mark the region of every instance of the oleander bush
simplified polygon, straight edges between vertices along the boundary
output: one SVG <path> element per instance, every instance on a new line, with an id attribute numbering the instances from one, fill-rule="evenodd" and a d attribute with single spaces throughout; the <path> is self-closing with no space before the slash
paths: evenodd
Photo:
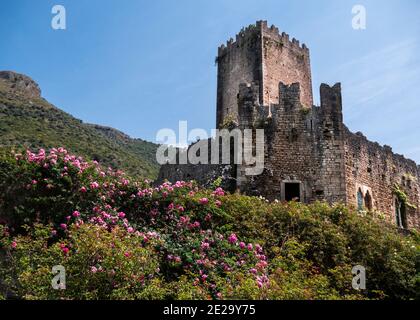
<path id="1" fill-rule="evenodd" d="M 151 185 L 149 181 L 138 181 L 114 170 L 69 154 L 64 148 L 34 152 L 28 151 L 17 154 L 4 154 L 0 159 L 0 291 L 3 298 L 42 299 L 387 299 L 418 299 L 420 286 L 420 236 L 414 231 L 409 235 L 400 234 L 394 227 L 370 215 L 362 216 L 340 204 L 330 206 L 324 203 L 310 204 L 269 202 L 262 198 L 227 194 L 221 188 L 203 189 L 191 182 L 164 183 L 158 186 Z M 355 264 L 365 266 L 367 271 L 367 289 L 360 291 L 352 289 L 352 268 Z M 66 272 L 66 290 L 57 290 L 52 287 L 52 267 L 62 265 Z"/>

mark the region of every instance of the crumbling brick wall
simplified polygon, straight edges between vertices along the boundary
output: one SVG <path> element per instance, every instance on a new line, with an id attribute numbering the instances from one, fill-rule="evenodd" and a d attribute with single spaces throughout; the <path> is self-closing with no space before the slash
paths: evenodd
<path id="1" fill-rule="evenodd" d="M 414 161 L 407 159 L 400 155 L 393 153 L 391 148 L 387 146 L 383 147 L 376 143 L 370 141 L 360 133 L 355 134 L 346 129 L 345 134 L 346 183 L 348 204 L 358 208 L 357 193 L 360 192 L 365 196 L 368 191 L 372 201 L 372 209 L 377 210 L 386 214 L 386 218 L 389 222 L 396 223 L 396 195 L 394 191 L 397 184 L 408 197 L 408 200 L 412 205 L 417 206 L 417 210 L 413 208 L 407 208 L 406 217 L 407 226 L 413 228 L 420 228 L 420 195 L 419 172 L 418 167 Z M 367 203 L 362 203 L 366 210 Z"/>

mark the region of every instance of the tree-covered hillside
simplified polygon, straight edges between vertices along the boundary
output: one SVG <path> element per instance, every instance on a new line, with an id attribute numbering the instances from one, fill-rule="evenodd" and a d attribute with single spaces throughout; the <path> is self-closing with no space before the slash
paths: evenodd
<path id="1" fill-rule="evenodd" d="M 139 139 L 133 139 L 118 130 L 96 125 L 86 124 L 54 106 L 40 96 L 40 91 L 36 83 L 31 79 L 25 76 L 11 72 L 0 72 L 0 148 L 30 148 L 35 149 L 62 146 L 73 152 L 90 159 L 98 161 L 104 165 L 124 170 L 132 176 L 152 178 L 156 178 L 159 168 L 154 156 L 158 145 Z"/>

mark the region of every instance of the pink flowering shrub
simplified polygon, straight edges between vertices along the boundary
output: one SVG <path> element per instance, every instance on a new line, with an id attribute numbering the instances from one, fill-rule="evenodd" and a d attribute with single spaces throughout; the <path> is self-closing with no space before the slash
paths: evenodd
<path id="1" fill-rule="evenodd" d="M 126 230 L 117 227 L 109 231 L 101 227 L 89 224 L 78 227 L 73 226 L 68 230 L 72 237 L 57 239 L 50 233 L 50 226 L 35 225 L 30 234 L 15 237 L 15 246 L 9 249 L 13 257 L 8 266 L 19 271 L 19 285 L 15 289 L 17 294 L 24 299 L 154 299 L 160 299 L 164 297 L 165 291 L 160 285 L 161 281 L 158 256 L 154 249 L 154 243 L 145 244 L 140 237 L 128 234 Z M 63 265 L 66 269 L 66 290 L 54 290 L 51 286 L 51 268 L 55 265 Z M 33 258 L 28 263 L 28 256 Z"/>
<path id="2" fill-rule="evenodd" d="M 195 183 L 182 181 L 153 185 L 148 181 L 136 181 L 118 171 L 70 154 L 62 147 L 48 151 L 28 152 L 0 158 L 0 287 L 10 294 L 27 299 L 320 299 L 383 297 L 411 297 L 415 295 L 416 260 L 419 255 L 419 238 L 413 237 L 406 240 L 388 225 L 357 216 L 341 205 L 331 207 L 320 202 L 309 206 L 295 203 L 268 203 L 257 198 L 227 194 L 222 188 L 200 189 Z M 371 266 L 369 280 L 372 289 L 362 294 L 352 291 L 348 281 L 352 266 L 357 264 Z M 65 266 L 68 278 L 66 290 L 51 290 L 51 267 L 60 264 Z M 376 268 L 375 258 L 385 260 Z M 391 258 L 387 252 L 396 252 L 396 258 Z M 385 283 L 383 279 L 393 279 L 391 283 Z"/>
<path id="3" fill-rule="evenodd" d="M 193 183 L 179 182 L 174 184 L 166 183 L 156 187 L 150 185 L 147 181 L 141 182 L 131 181 L 120 172 L 109 169 L 105 173 L 99 165 L 68 154 L 64 148 L 50 150 L 47 154 L 43 149 L 36 153 L 28 152 L 6 162 L 13 170 L 13 175 L 19 177 L 18 181 L 6 180 L 2 187 L 6 191 L 2 196 L 2 211 L 1 219 L 7 224 L 7 232 L 13 235 L 26 234 L 21 226 L 42 224 L 51 226 L 48 241 L 44 239 L 45 243 L 51 244 L 51 253 L 60 253 L 65 259 L 79 259 L 81 264 L 88 262 L 80 258 L 80 250 L 74 250 L 81 231 L 96 228 L 107 231 L 112 235 L 115 230 L 124 230 L 125 236 L 134 239 L 154 252 L 159 262 L 156 274 L 167 282 L 175 282 L 179 277 L 187 276 L 193 286 L 199 287 L 205 298 L 217 298 L 221 288 L 216 285 L 215 280 L 225 276 L 226 281 L 232 272 L 240 271 L 254 279 L 255 283 L 263 290 L 268 283 L 266 273 L 267 265 L 263 263 L 262 249 L 257 245 L 251 250 L 229 240 L 229 233 L 217 227 L 226 214 L 220 209 L 225 192 L 220 188 L 215 191 L 200 190 Z M 82 277 L 98 276 L 99 266 L 90 262 L 81 269 L 89 272 Z M 129 260 L 133 258 L 128 249 L 121 255 Z M 10 188 L 6 188 L 5 184 L 9 184 Z M 258 272 L 252 273 L 253 268 Z"/>

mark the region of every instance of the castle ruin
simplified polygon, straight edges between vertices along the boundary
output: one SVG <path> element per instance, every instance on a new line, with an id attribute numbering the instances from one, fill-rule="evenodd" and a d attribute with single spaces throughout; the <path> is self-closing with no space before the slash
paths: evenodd
<path id="1" fill-rule="evenodd" d="M 268 27 L 266 21 L 261 21 L 242 30 L 235 39 L 231 39 L 219 48 L 216 60 L 218 68 L 216 128 L 264 129 L 264 172 L 257 176 L 246 176 L 242 165 L 212 165 L 208 164 L 162 165 L 158 180 L 195 180 L 203 185 L 209 185 L 215 178 L 222 177 L 226 187 L 232 191 L 238 191 L 245 194 L 263 196 L 270 200 L 312 202 L 319 200 L 331 203 L 342 202 L 363 211 L 374 211 L 384 213 L 386 219 L 402 228 L 420 228 L 420 167 L 413 161 L 393 153 L 391 148 L 370 141 L 360 133 L 353 134 L 343 123 L 341 85 L 337 84 L 331 87 L 325 84 L 320 87 L 321 106 L 314 106 L 313 100 L 309 48 L 279 31 L 275 26 Z"/>

